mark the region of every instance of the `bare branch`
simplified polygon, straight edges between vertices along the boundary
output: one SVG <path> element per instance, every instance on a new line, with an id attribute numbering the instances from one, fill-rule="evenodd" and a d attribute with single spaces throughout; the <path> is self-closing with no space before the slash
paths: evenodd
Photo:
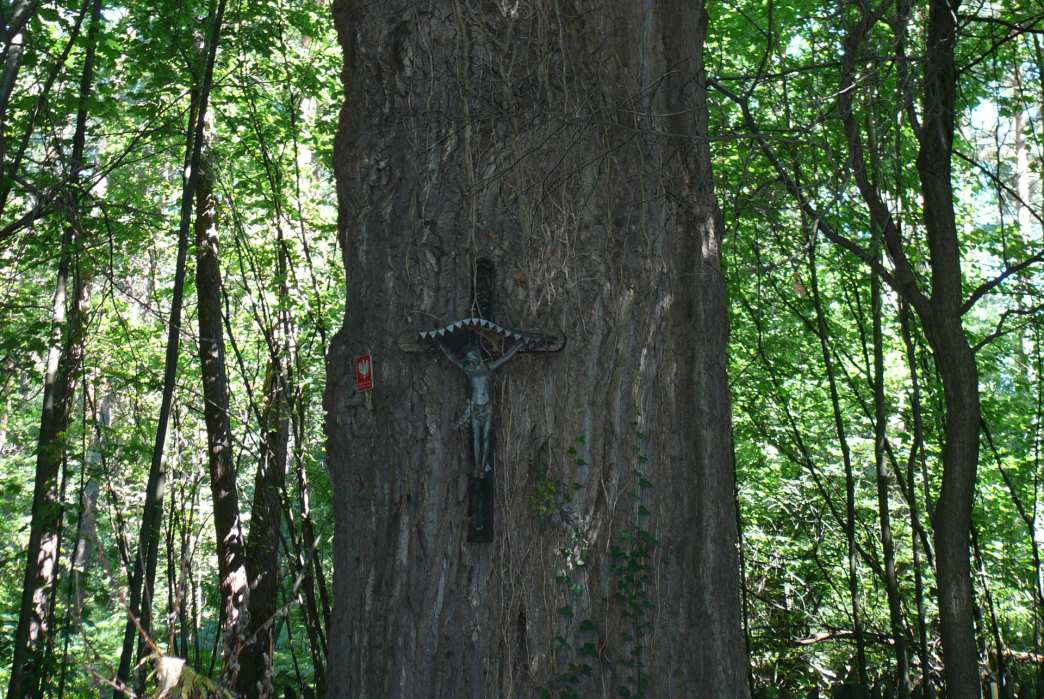
<path id="1" fill-rule="evenodd" d="M 905 298 L 915 307 L 926 308 L 927 300 L 920 292 L 915 296 L 909 295 L 908 289 L 902 285 L 895 275 L 854 241 L 840 234 L 836 230 L 807 199 L 801 188 L 770 145 L 751 114 L 748 103 L 739 96 L 713 79 L 708 78 L 708 86 L 712 87 L 739 106 L 743 114 L 745 125 L 764 156 L 775 170 L 779 179 L 796 201 L 800 209 L 809 217 L 831 242 L 850 253 L 873 270 L 877 274 L 894 290 Z"/>
<path id="2" fill-rule="evenodd" d="M 867 174 L 862 136 L 853 114 L 852 107 L 855 84 L 855 66 L 859 50 L 872 27 L 882 18 L 890 3 L 885 0 L 871 12 L 865 14 L 846 39 L 844 46 L 843 65 L 838 98 L 839 110 L 848 144 L 850 165 L 859 191 L 869 211 L 873 224 L 882 235 L 890 258 L 894 264 L 896 281 L 902 288 L 896 288 L 921 314 L 928 305 L 928 300 L 917 284 L 913 269 L 905 250 L 900 229 L 881 196 L 879 188 L 872 182 Z"/>
<path id="3" fill-rule="evenodd" d="M 1044 248 L 1014 265 L 1007 266 L 1003 272 L 995 277 L 979 285 L 962 305 L 960 311 L 962 315 L 968 311 L 984 296 L 1000 285 L 1010 277 L 1019 273 L 1037 263 L 1044 261 Z M 1044 218 L 1031 206 L 1021 198 L 1017 192 L 1013 190 L 996 174 L 977 161 L 955 149 L 954 153 L 957 157 L 976 168 L 992 180 L 995 185 L 1023 206 L 1038 223 L 1044 226 Z"/>
<path id="4" fill-rule="evenodd" d="M 1005 310 L 1001 315 L 993 332 L 986 336 L 973 346 L 972 350 L 976 353 L 990 343 L 1002 336 L 1016 329 L 1017 328 L 1005 328 L 1005 323 L 1010 317 L 1017 316 L 1032 316 L 1044 309 L 1044 303 L 1028 308 L 1010 308 Z"/>

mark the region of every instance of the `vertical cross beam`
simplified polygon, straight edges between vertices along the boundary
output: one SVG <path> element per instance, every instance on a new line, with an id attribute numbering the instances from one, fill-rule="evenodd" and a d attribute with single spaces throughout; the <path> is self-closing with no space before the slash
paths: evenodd
<path id="1" fill-rule="evenodd" d="M 468 526 L 467 541 L 474 543 L 488 543 L 493 541 L 494 490 L 495 456 L 496 448 L 495 433 L 491 431 L 490 438 L 488 461 L 483 470 L 479 473 L 478 455 L 472 454 L 472 474 L 469 478 L 468 497 Z M 495 321 L 495 266 L 492 260 L 480 257 L 476 262 L 472 293 L 479 317 Z"/>

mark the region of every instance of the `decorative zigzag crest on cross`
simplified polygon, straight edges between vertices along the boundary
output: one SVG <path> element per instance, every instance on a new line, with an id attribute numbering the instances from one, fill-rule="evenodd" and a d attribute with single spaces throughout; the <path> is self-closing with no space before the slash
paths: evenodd
<path id="1" fill-rule="evenodd" d="M 418 332 L 416 336 L 421 342 L 435 342 L 463 331 L 474 330 L 490 333 L 517 342 L 525 341 L 526 345 L 524 351 L 535 351 L 556 352 L 561 350 L 565 344 L 564 337 L 544 333 L 519 330 L 503 326 L 493 321 L 479 317 L 469 317 L 454 321 L 440 328 Z"/>

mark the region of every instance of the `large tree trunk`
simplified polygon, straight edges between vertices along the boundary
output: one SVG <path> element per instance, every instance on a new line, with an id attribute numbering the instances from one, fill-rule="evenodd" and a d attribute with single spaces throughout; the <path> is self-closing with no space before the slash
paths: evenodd
<path id="1" fill-rule="evenodd" d="M 616 696 L 620 685 L 655 696 L 748 696 L 747 665 L 740 625 L 736 520 L 725 364 L 726 308 L 720 264 L 721 223 L 711 183 L 702 54 L 706 18 L 701 2 L 651 0 L 641 3 L 485 3 L 340 0 L 333 9 L 345 56 L 345 100 L 335 153 L 343 250 L 349 280 L 346 319 L 329 352 L 326 431 L 335 510 L 335 604 L 328 671 L 332 697 L 527 696 L 575 676 L 581 696 Z M 426 329 L 472 313 L 471 282 L 480 257 L 497 265 L 500 323 L 565 332 L 570 341 L 561 355 L 517 355 L 493 380 L 495 448 L 495 535 L 491 544 L 467 543 L 469 443 L 454 426 L 467 398 L 461 373 L 441 355 L 404 354 L 396 340 L 409 329 Z M 354 390 L 351 358 L 368 350 L 374 358 L 376 389 L 368 399 Z M 651 488 L 636 482 L 637 453 Z M 650 567 L 647 577 L 626 572 L 629 565 Z M 651 552 L 637 544 L 650 535 L 659 542 Z M 612 566 L 611 546 L 627 565 Z"/>

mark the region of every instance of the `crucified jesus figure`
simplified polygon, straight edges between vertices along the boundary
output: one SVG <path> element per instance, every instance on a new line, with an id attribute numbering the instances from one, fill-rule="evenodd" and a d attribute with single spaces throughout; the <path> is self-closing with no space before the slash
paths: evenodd
<path id="1" fill-rule="evenodd" d="M 527 341 L 523 339 L 515 343 L 507 352 L 497 359 L 487 364 L 483 359 L 479 350 L 475 348 L 468 351 L 462 361 L 440 342 L 438 346 L 450 361 L 464 372 L 469 381 L 470 393 L 469 398 L 462 421 L 470 419 L 472 435 L 473 461 L 476 478 L 481 478 L 490 469 L 489 462 L 492 421 L 492 402 L 491 379 L 492 373 L 501 366 L 526 345 Z"/>

